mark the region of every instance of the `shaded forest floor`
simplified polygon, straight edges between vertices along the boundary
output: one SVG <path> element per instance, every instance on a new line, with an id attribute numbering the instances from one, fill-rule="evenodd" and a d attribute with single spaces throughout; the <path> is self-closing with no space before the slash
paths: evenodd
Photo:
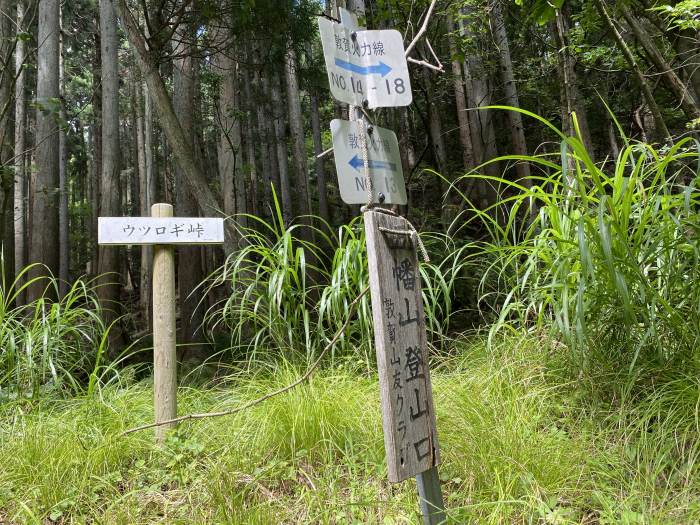
<path id="1" fill-rule="evenodd" d="M 152 419 L 152 396 L 149 383 L 130 382 L 104 388 L 93 398 L 14 403 L 0 407 L 0 523 L 99 523 L 112 524 L 167 523 L 293 524 L 420 523 L 413 480 L 395 486 L 387 483 L 376 377 L 356 371 L 354 363 L 318 372 L 310 382 L 238 415 L 182 424 L 163 449 L 154 446 L 152 429 L 122 437 L 121 431 Z M 488 352 L 480 338 L 459 344 L 458 358 L 443 358 L 435 368 L 433 380 L 443 463 L 440 469 L 450 523 L 612 523 L 635 524 L 696 522 L 700 517 L 699 449 L 695 419 L 700 387 L 694 379 L 670 381 L 629 402 L 596 396 L 597 380 L 570 377 L 557 364 L 558 350 L 544 340 L 528 338 L 502 342 Z M 181 387 L 180 413 L 230 408 L 294 380 L 304 368 L 280 365 L 242 372 L 214 385 Z"/>

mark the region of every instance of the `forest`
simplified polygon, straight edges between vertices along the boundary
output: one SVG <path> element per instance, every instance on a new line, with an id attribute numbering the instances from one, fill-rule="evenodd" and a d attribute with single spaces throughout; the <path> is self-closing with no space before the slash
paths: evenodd
<path id="1" fill-rule="evenodd" d="M 700 522 L 700 0 L 0 0 L 0 525 L 98 523 L 297 524 L 675 524 Z M 220 242 L 104 242 L 103 220 L 143 220 L 144 229 L 172 213 L 177 234 L 202 236 L 202 224 L 222 225 Z M 367 78 L 364 88 L 349 76 L 355 104 L 339 98 L 334 66 Z M 430 435 L 403 448 L 406 434 L 413 440 L 415 419 Z M 374 104 L 371 76 L 392 101 Z M 356 130 L 341 148 L 336 139 L 344 128 Z M 132 236 L 139 226 L 126 226 L 117 235 Z"/>

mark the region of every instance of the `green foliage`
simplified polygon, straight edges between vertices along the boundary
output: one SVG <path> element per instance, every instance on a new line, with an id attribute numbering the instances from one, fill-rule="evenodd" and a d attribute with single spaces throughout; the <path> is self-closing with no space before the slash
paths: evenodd
<path id="1" fill-rule="evenodd" d="M 73 393 L 80 391 L 96 364 L 98 348 L 102 348 L 104 328 L 100 319 L 100 311 L 91 283 L 77 280 L 61 300 L 53 300 L 49 297 L 58 295 L 58 283 L 56 279 L 39 278 L 20 284 L 26 277 L 31 267 L 26 267 L 19 274 L 14 282 L 8 284 L 3 277 L 0 289 L 0 402 L 4 399 L 30 396 L 35 398 L 44 392 L 66 390 Z M 16 301 L 32 282 L 44 281 L 46 295 L 26 305 L 16 306 Z"/>
<path id="2" fill-rule="evenodd" d="M 0 405 L 0 514 L 8 523 L 78 523 L 131 524 L 135 523 L 216 524 L 341 523 L 395 524 L 420 522 L 414 482 L 390 485 L 387 480 L 375 378 L 340 367 L 319 371 L 310 382 L 235 416 L 184 423 L 162 446 L 154 445 L 152 431 L 120 436 L 123 430 L 152 420 L 152 392 L 148 384 L 104 388 L 101 397 L 32 403 L 31 410 L 19 410 L 15 403 Z M 433 378 L 442 453 L 441 477 L 450 523 L 500 524 L 505 523 L 579 524 L 584 523 L 695 523 L 699 518 L 698 443 L 694 420 L 700 395 L 697 379 L 689 377 L 670 384 L 635 404 L 597 404 L 560 376 L 546 338 L 497 338 L 489 351 L 481 338 L 456 346 L 456 358 L 435 368 Z M 302 372 L 289 363 L 279 362 L 274 369 L 254 367 L 230 377 L 216 388 L 181 388 L 178 398 L 182 412 L 230 409 L 290 382 Z"/>
<path id="3" fill-rule="evenodd" d="M 700 30 L 700 0 L 681 0 L 683 1 L 671 3 L 662 3 L 653 7 L 652 9 L 660 12 L 665 17 L 671 28 L 678 28 L 684 30 Z"/>
<path id="4" fill-rule="evenodd" d="M 250 360 L 277 352 L 289 357 L 295 353 L 310 359 L 325 347 L 345 322 L 349 305 L 368 285 L 364 231 L 359 217 L 335 232 L 319 218 L 312 219 L 323 227 L 296 225 L 284 228 L 281 213 L 277 205 L 276 221 L 271 224 L 258 217 L 248 216 L 250 227 L 240 228 L 242 248 L 233 254 L 212 278 L 210 286 L 230 285 L 231 294 L 223 304 L 209 312 L 208 317 L 212 328 L 222 324 L 231 332 L 231 348 L 247 349 Z M 446 255 L 437 263 L 422 264 L 420 270 L 424 285 L 423 297 L 429 331 L 437 336 L 447 331 L 452 310 L 451 300 L 461 275 L 462 264 L 459 258 Z M 354 319 L 332 350 L 332 356 L 361 357 L 366 368 L 371 368 L 374 361 L 372 319 L 369 296 L 365 296 L 361 301 Z M 431 235 L 427 244 L 434 250 L 454 255 L 447 236 Z M 313 233 L 314 243 L 308 239 Z"/>
<path id="5" fill-rule="evenodd" d="M 565 0 L 515 0 L 516 5 L 520 6 L 527 12 L 528 19 L 534 20 L 538 24 L 543 25 L 550 21 L 554 18 L 556 10 L 562 7 Z"/>
<path id="6" fill-rule="evenodd" d="M 634 373 L 638 364 L 679 367 L 695 362 L 700 334 L 700 291 L 694 283 L 700 282 L 700 194 L 698 190 L 698 144 L 691 139 L 684 139 L 669 148 L 659 149 L 650 144 L 627 143 L 617 158 L 602 166 L 594 163 L 578 137 L 566 137 L 549 122 L 523 110 L 502 107 L 536 118 L 562 137 L 561 154 L 500 158 L 507 161 L 528 162 L 537 171 L 532 189 L 507 178 L 476 176 L 483 181 L 500 186 L 505 197 L 486 212 L 473 209 L 474 216 L 489 230 L 489 241 L 478 244 L 478 253 L 491 261 L 482 278 L 482 291 L 496 283 L 498 315 L 492 334 L 508 327 L 551 327 L 585 364 L 603 358 L 622 373 Z M 536 220 L 523 219 L 533 205 Z M 507 212 L 504 220 L 499 220 L 497 210 Z"/>

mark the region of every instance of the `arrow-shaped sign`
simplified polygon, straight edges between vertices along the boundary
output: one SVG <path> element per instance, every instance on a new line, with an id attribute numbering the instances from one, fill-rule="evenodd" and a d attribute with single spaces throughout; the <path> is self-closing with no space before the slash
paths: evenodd
<path id="1" fill-rule="evenodd" d="M 343 60 L 339 58 L 335 58 L 335 65 L 343 69 L 362 75 L 380 74 L 383 78 L 393 69 L 388 65 L 380 61 L 378 65 L 362 66 Z"/>
<path id="2" fill-rule="evenodd" d="M 389 162 L 384 161 L 368 160 L 368 165 L 369 169 L 396 171 L 396 164 Z M 349 161 L 350 166 L 359 171 L 364 165 L 364 161 L 356 155 Z"/>

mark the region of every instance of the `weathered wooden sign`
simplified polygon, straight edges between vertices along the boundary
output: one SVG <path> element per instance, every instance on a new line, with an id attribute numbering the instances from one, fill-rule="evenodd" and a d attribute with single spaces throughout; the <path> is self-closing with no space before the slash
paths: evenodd
<path id="1" fill-rule="evenodd" d="M 398 482 L 417 475 L 438 465 L 440 459 L 427 349 L 427 339 L 417 255 L 413 240 L 413 233 L 404 218 L 375 211 L 369 211 L 364 214 L 367 242 L 369 275 L 374 325 L 386 454 L 390 482 Z"/>
<path id="2" fill-rule="evenodd" d="M 156 422 L 169 421 L 177 417 L 176 314 L 175 267 L 174 245 L 209 244 L 220 244 L 224 242 L 223 218 L 191 218 L 173 217 L 173 207 L 168 204 L 153 204 L 151 217 L 98 217 L 98 245 L 154 245 L 153 262 L 153 335 L 154 357 L 154 409 Z M 156 440 L 163 443 L 167 431 L 173 424 L 156 426 Z"/>
<path id="3" fill-rule="evenodd" d="M 343 24 L 339 24 L 325 18 L 319 18 L 318 20 L 326 67 L 332 95 L 339 101 L 358 106 L 365 104 L 370 108 L 405 106 L 412 103 L 412 95 L 410 81 L 402 36 L 397 30 L 356 30 Z"/>
<path id="4" fill-rule="evenodd" d="M 374 203 L 407 204 L 407 199 L 398 141 L 394 132 L 377 126 L 372 126 L 366 136 L 369 175 L 372 179 Z M 335 119 L 331 121 L 334 156 L 339 187 L 342 200 L 349 204 L 365 204 L 368 200 L 368 190 L 361 144 L 363 129 L 358 122 Z M 382 198 L 378 198 L 381 192 Z"/>

